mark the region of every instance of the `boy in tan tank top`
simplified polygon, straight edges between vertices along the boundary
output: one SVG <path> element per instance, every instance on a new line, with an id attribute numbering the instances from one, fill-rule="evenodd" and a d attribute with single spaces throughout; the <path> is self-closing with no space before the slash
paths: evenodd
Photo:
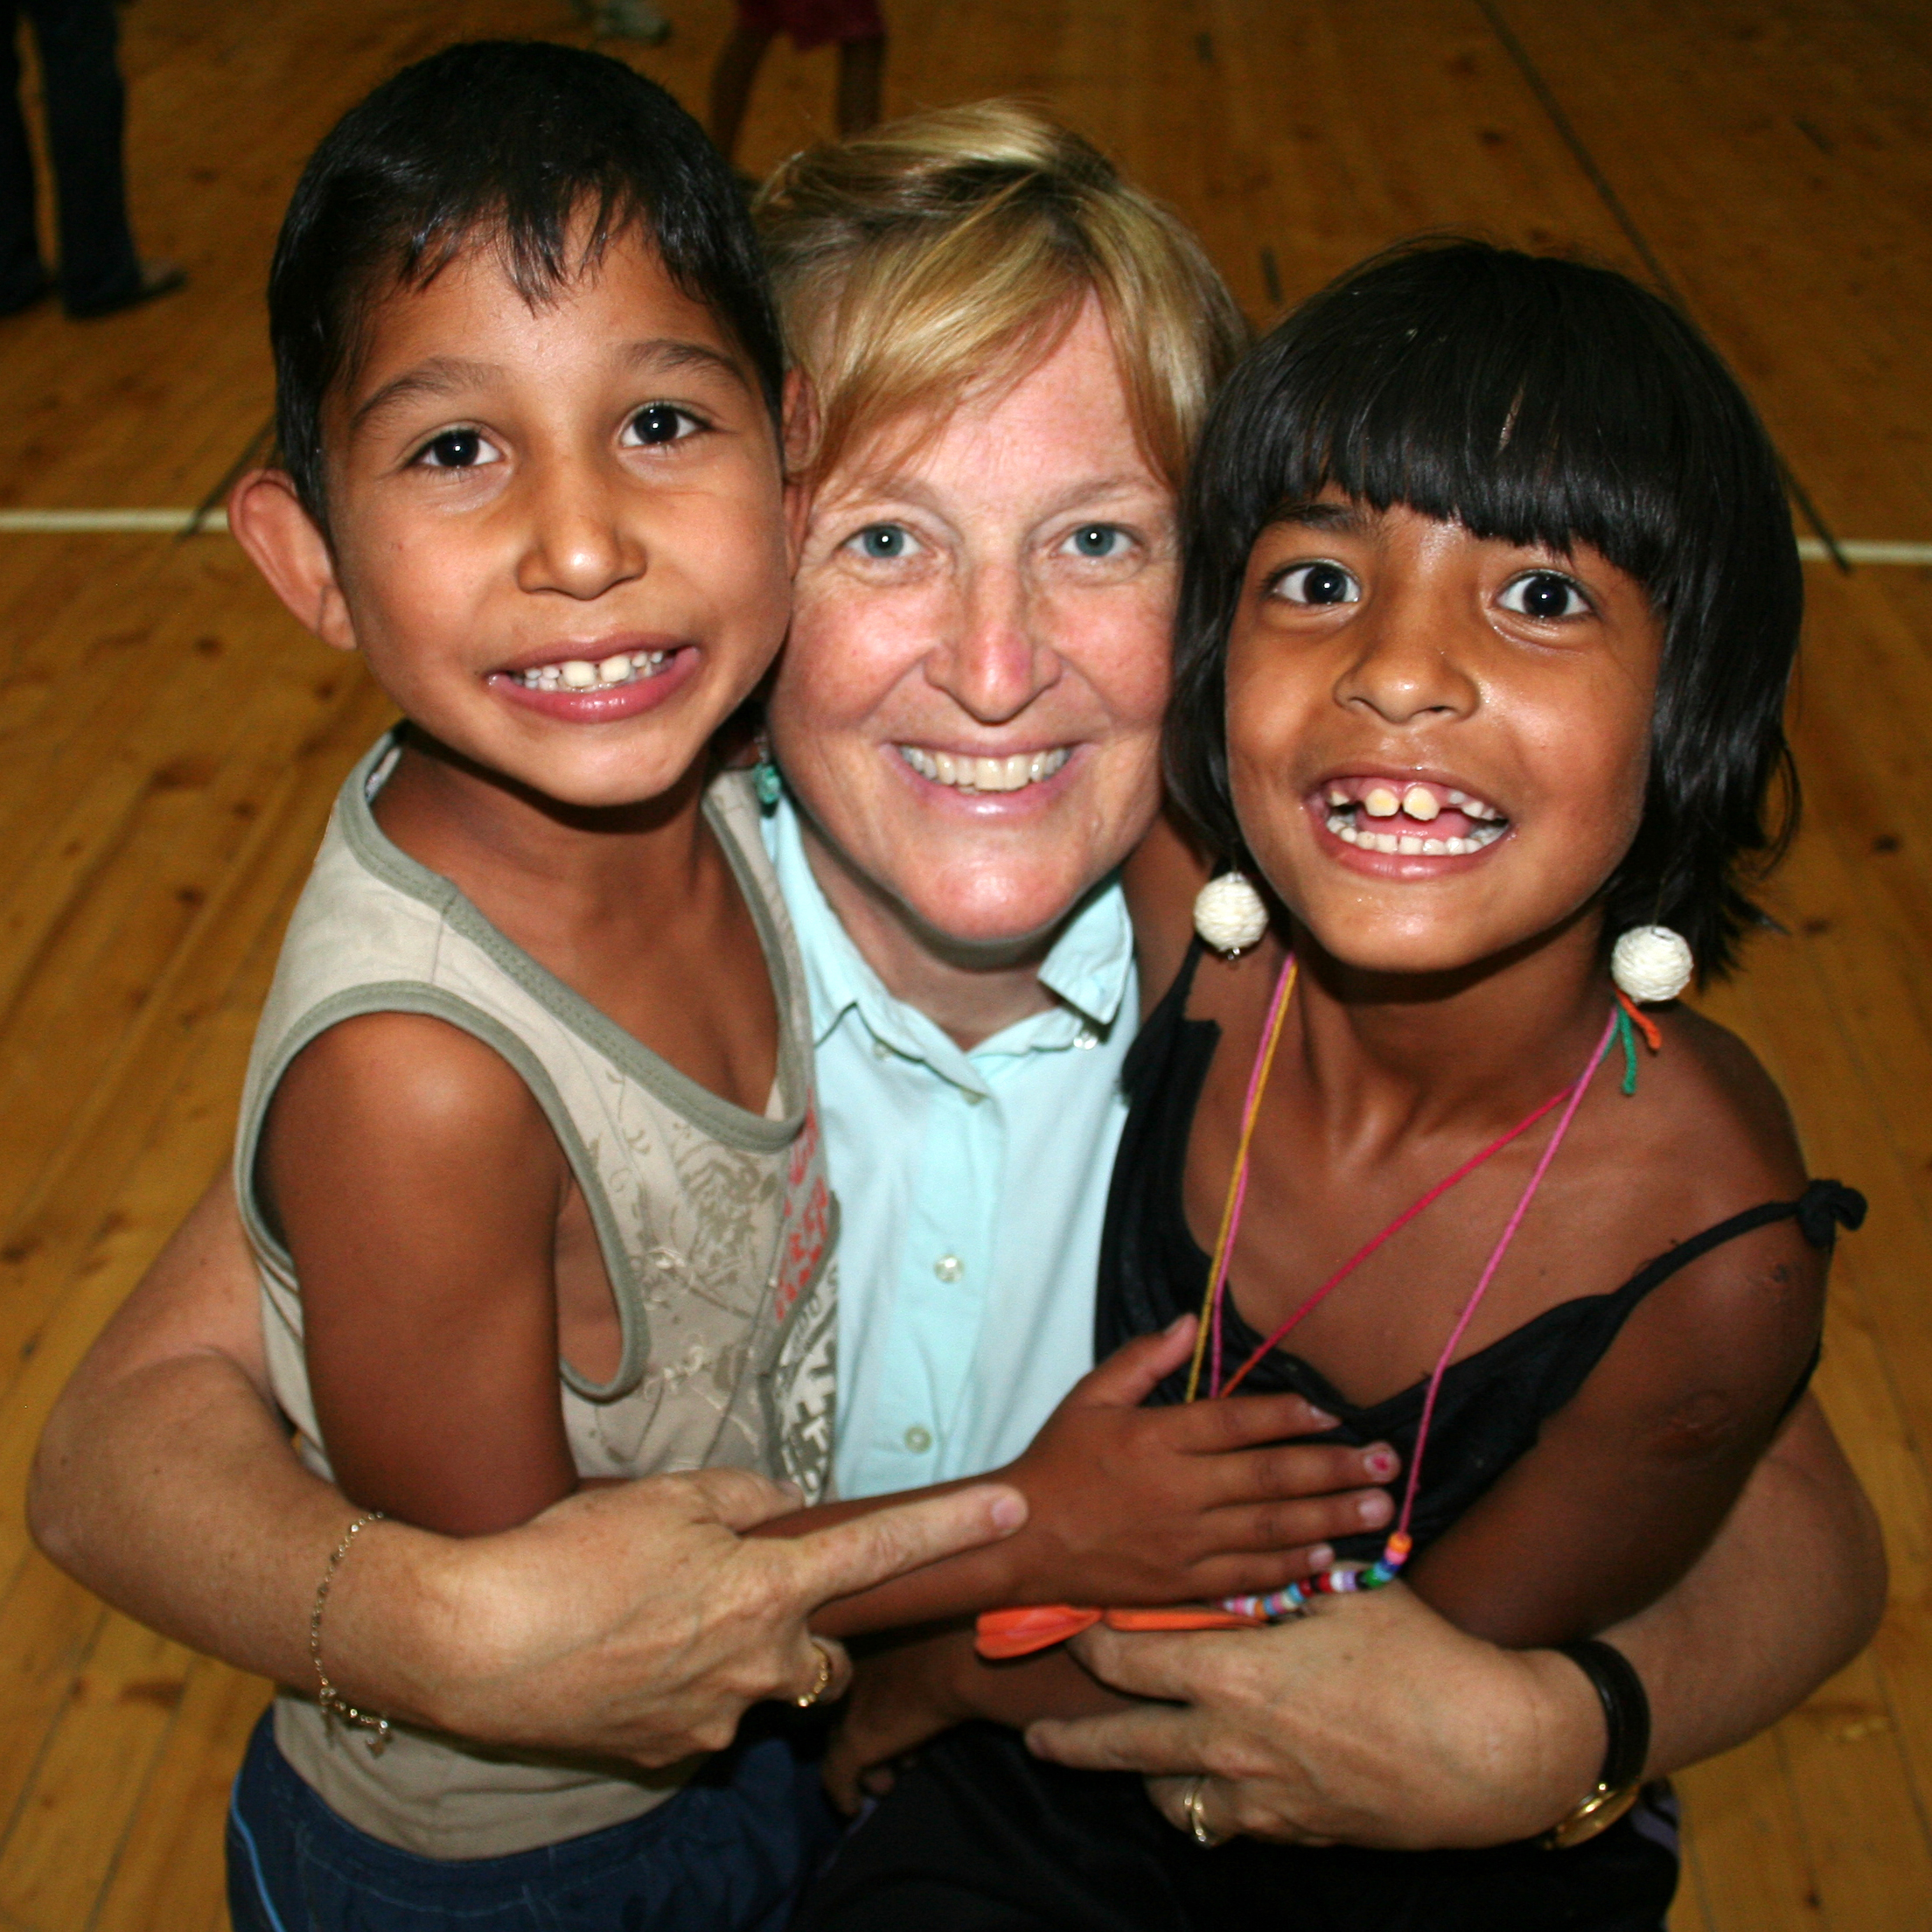
<path id="1" fill-rule="evenodd" d="M 725 1463 L 790 1478 L 816 1502 L 830 1461 L 836 1218 L 813 1108 L 803 979 L 743 774 L 713 772 L 709 741 L 761 678 L 784 633 L 800 512 L 779 460 L 780 347 L 750 227 L 730 175 L 670 97 L 615 62 L 551 45 L 451 47 L 385 84 L 324 140 L 296 189 L 270 277 L 282 466 L 244 478 L 230 503 L 233 529 L 291 611 L 331 646 L 359 652 L 406 717 L 351 773 L 286 940 L 244 1093 L 235 1182 L 259 1267 L 269 1373 L 304 1459 L 366 1509 L 464 1536 L 508 1528 L 585 1484 Z M 745 1929 L 780 1925 L 829 1818 L 778 1736 L 671 1773 L 503 1753 L 349 1710 L 327 1684 L 327 1627 L 315 1629 L 316 1692 L 282 1692 L 238 1779 L 229 1838 L 231 1910 L 238 1928 L 577 1927 Z M 823 1626 L 847 1631 L 1103 1588 L 1131 1601 L 1169 1526 L 1251 1551 L 1250 1490 L 1276 1479 L 1241 1447 L 1308 1426 L 1299 1408 L 1126 1461 L 1112 1517 L 1134 1525 L 1129 1550 L 1095 1549 L 1085 1490 L 1120 1430 L 1137 1427 L 1142 1366 L 1128 1361 L 1100 1394 L 1084 1384 L 1014 1469 L 1039 1503 L 1007 1557 L 964 1557 L 835 1607 Z M 771 1528 L 792 1534 L 828 1517 L 808 1510 Z"/>

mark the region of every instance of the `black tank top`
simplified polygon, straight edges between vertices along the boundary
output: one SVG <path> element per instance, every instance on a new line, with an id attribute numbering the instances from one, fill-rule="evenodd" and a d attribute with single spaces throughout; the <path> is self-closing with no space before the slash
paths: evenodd
<path id="1" fill-rule="evenodd" d="M 1725 1220 L 1651 1260 L 1615 1292 L 1564 1301 L 1448 1368 L 1440 1384 L 1412 1531 L 1419 1552 L 1449 1528 L 1536 1440 L 1542 1421 L 1574 1396 L 1640 1301 L 1678 1270 L 1730 1239 L 1774 1222 L 1794 1217 L 1813 1246 L 1830 1247 L 1839 1223 L 1855 1230 L 1866 1209 L 1858 1192 L 1821 1179 L 1794 1201 L 1767 1203 Z M 1096 1325 L 1097 1358 L 1201 1307 L 1211 1259 L 1195 1242 L 1184 1213 L 1183 1177 L 1193 1117 L 1221 1035 L 1217 1022 L 1184 1017 L 1201 947 L 1197 944 L 1128 1054 L 1122 1078 L 1130 1105 L 1112 1177 L 1100 1256 Z M 1357 1446 L 1384 1440 L 1406 1461 L 1413 1449 L 1426 1383 L 1419 1382 L 1371 1405 L 1349 1404 L 1313 1364 L 1277 1348 L 1256 1365 L 1241 1386 L 1251 1393 L 1297 1392 L 1341 1419 L 1322 1440 Z M 1265 1339 L 1243 1320 L 1230 1294 L 1223 1308 L 1224 1347 L 1233 1362 L 1245 1361 Z M 1358 1561 L 1378 1554 L 1385 1531 L 1336 1539 L 1339 1556 Z M 1185 1371 L 1168 1377 L 1149 1400 L 1177 1403 L 1184 1395 Z M 1803 1393 L 1817 1353 L 1789 1397 L 1787 1409 Z"/>

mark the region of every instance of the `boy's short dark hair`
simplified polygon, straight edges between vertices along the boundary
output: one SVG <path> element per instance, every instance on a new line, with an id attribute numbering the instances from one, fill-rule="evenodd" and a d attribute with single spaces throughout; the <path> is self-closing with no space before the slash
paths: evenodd
<path id="1" fill-rule="evenodd" d="M 1647 799 L 1635 843 L 1605 887 L 1606 944 L 1631 924 L 1662 923 L 1684 934 L 1704 973 L 1727 971 L 1743 927 L 1763 920 L 1744 890 L 1789 841 L 1797 800 L 1782 715 L 1803 614 L 1802 573 L 1775 456 L 1755 413 L 1714 351 L 1670 305 L 1614 271 L 1461 240 L 1405 244 L 1358 267 L 1301 306 L 1238 366 L 1212 413 L 1190 478 L 1167 762 L 1171 785 L 1214 842 L 1230 856 L 1242 850 L 1226 778 L 1224 659 L 1251 548 L 1271 520 L 1330 485 L 1380 509 L 1396 503 L 1510 543 L 1589 544 L 1644 587 L 1665 625 Z M 1774 778 L 1786 780 L 1777 823 L 1768 810 Z"/>
<path id="2" fill-rule="evenodd" d="M 700 128 L 665 90 L 611 58 L 547 42 L 482 41 L 455 45 L 401 71 L 348 112 L 318 146 L 300 178 L 282 228 L 269 278 L 269 319 L 277 378 L 276 419 L 281 455 L 310 515 L 324 523 L 322 415 L 328 393 L 356 367 L 369 307 L 393 287 L 423 287 L 465 247 L 487 240 L 523 299 L 539 303 L 598 260 L 619 234 L 634 230 L 653 243 L 673 282 L 707 308 L 752 366 L 776 423 L 782 390 L 783 352 L 759 250 L 740 188 Z M 590 218 L 582 256 L 569 259 L 572 222 L 586 211 Z"/>

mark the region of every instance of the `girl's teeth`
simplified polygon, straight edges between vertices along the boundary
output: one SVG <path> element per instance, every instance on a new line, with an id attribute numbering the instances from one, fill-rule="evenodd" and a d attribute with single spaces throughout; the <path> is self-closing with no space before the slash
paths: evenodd
<path id="1" fill-rule="evenodd" d="M 597 674 L 600 681 L 606 685 L 614 685 L 626 681 L 633 675 L 633 667 L 629 655 L 622 654 L 607 658 L 597 665 Z"/>
<path id="2" fill-rule="evenodd" d="M 1378 785 L 1369 791 L 1362 802 L 1370 817 L 1384 820 L 1394 816 L 1401 810 L 1401 801 L 1391 789 L 1384 785 Z"/>
<path id="3" fill-rule="evenodd" d="M 1419 784 L 1411 787 L 1402 799 L 1402 808 L 1408 817 L 1422 822 L 1431 821 L 1438 816 L 1440 809 L 1433 793 Z"/>
<path id="4" fill-rule="evenodd" d="M 561 666 L 561 683 L 568 688 L 583 689 L 594 687 L 599 680 L 596 666 L 585 660 L 567 660 Z"/>

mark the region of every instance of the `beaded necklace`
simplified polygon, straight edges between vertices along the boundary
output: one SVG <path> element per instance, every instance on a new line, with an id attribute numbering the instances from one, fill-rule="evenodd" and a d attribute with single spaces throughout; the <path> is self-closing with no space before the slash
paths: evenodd
<path id="1" fill-rule="evenodd" d="M 1283 962 L 1250 1078 L 1236 1157 L 1203 1305 L 1186 1399 L 1197 1398 L 1204 1356 L 1210 1363 L 1207 1394 L 1226 1395 L 1365 1260 L 1429 1206 L 1560 1105 L 1564 1111 L 1438 1357 L 1428 1381 L 1398 1517 L 1379 1558 L 1364 1570 L 1338 1566 L 1268 1594 L 1224 1599 L 1219 1608 L 1236 1616 L 1271 1621 L 1298 1613 L 1313 1595 L 1378 1588 L 1398 1577 L 1412 1548 L 1410 1529 L 1431 1421 L 1442 1380 L 1568 1131 L 1595 1072 L 1612 1044 L 1629 1029 L 1623 1008 L 1616 1004 L 1594 1050 L 1578 1077 L 1427 1191 L 1362 1246 L 1265 1339 L 1224 1385 L 1221 1377 L 1223 1324 L 1228 1270 L 1245 1205 L 1252 1133 L 1298 974 L 1293 953 Z"/>
<path id="2" fill-rule="evenodd" d="M 1047 1648 L 1103 1621 L 1120 1630 L 1182 1630 L 1252 1626 L 1298 1615 L 1315 1595 L 1379 1588 L 1397 1579 L 1412 1548 L 1410 1529 L 1426 1441 L 1441 1381 L 1574 1119 L 1589 1085 L 1613 1043 L 1622 1041 L 1626 1057 L 1625 1093 L 1634 1092 L 1636 1063 L 1631 1022 L 1642 1029 L 1653 1051 L 1662 1043 L 1656 1028 L 1620 993 L 1601 1037 L 1580 1076 L 1426 1192 L 1366 1243 L 1266 1338 L 1224 1384 L 1222 1379 L 1224 1315 L 1229 1265 L 1245 1206 L 1252 1136 L 1299 970 L 1291 952 L 1278 978 L 1247 1087 L 1237 1151 L 1210 1271 L 1184 1399 L 1196 1399 L 1205 1364 L 1210 1397 L 1229 1393 L 1351 1273 L 1421 1212 L 1559 1106 L 1564 1111 L 1434 1365 L 1428 1384 L 1397 1524 L 1377 1561 L 1362 1570 L 1338 1566 L 1268 1594 L 1225 1598 L 1212 1608 L 1101 1609 L 1064 1605 L 1039 1605 L 982 1612 L 977 1622 L 979 1652 L 990 1659 L 1015 1658 Z"/>

